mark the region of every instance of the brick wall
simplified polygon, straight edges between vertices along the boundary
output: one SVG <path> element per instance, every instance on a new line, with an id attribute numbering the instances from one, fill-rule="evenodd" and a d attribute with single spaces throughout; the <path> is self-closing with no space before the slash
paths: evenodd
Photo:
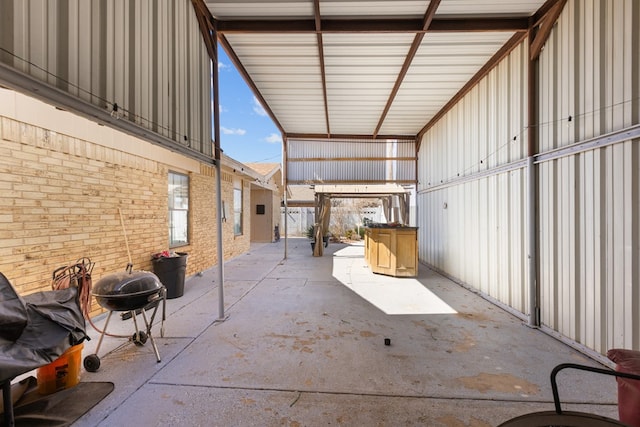
<path id="1" fill-rule="evenodd" d="M 249 232 L 250 228 L 250 190 L 248 182 L 243 181 L 243 234 L 238 236 L 234 235 L 234 184 L 233 182 L 234 176 L 232 172 L 227 170 L 223 170 L 221 182 L 222 194 L 222 199 L 226 207 L 226 211 L 227 219 L 222 223 L 223 233 L 223 246 L 225 259 L 229 258 L 248 251 L 250 246 Z"/>
<path id="2" fill-rule="evenodd" d="M 94 281 L 106 274 L 125 269 L 128 260 L 122 217 L 135 270 L 152 270 L 151 255 L 167 248 L 168 236 L 167 177 L 172 166 L 123 151 L 58 133 L 6 117 L 0 117 L 0 263 L 0 270 L 22 294 L 50 289 L 52 270 L 83 257 L 89 257 L 95 264 L 93 275 Z M 190 172 L 190 245 L 175 250 L 189 252 L 187 276 L 217 265 L 216 228 L 215 169 L 203 164 L 198 172 Z M 249 247 L 249 215 L 244 216 L 244 236 L 233 236 L 233 181 L 231 172 L 226 172 L 227 180 L 222 181 L 223 195 L 230 217 L 223 226 L 224 255 L 226 259 L 247 251 Z M 245 209 L 249 208 L 249 191 L 245 189 Z"/>
<path id="3" fill-rule="evenodd" d="M 208 269 L 217 262 L 217 242 L 215 176 L 215 168 L 210 166 L 200 165 L 200 174 L 190 174 L 190 232 L 189 239 L 192 245 L 178 250 L 189 253 L 188 262 L 188 270 L 191 274 Z"/>

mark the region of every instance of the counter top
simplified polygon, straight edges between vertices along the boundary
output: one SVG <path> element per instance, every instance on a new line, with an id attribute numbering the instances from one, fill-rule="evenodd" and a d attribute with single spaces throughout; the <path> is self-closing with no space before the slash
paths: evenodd
<path id="1" fill-rule="evenodd" d="M 376 229 L 398 229 L 417 230 L 418 228 L 419 227 L 401 225 L 397 225 L 378 223 L 380 224 L 373 224 L 366 226 L 365 227 L 365 228 Z"/>

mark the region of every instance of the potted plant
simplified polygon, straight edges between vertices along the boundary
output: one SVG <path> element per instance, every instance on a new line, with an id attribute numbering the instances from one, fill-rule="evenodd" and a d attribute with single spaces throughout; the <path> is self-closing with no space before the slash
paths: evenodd
<path id="1" fill-rule="evenodd" d="M 325 249 L 327 246 L 328 248 L 328 244 L 330 239 L 330 234 L 328 233 L 323 236 L 323 241 Z"/>
<path id="2" fill-rule="evenodd" d="M 311 240 L 315 240 L 315 232 L 314 234 L 315 229 L 314 225 L 310 225 L 306 230 L 305 234 L 307 238 Z"/>
<path id="3" fill-rule="evenodd" d="M 315 248 L 315 229 L 314 225 L 310 225 L 307 229 L 305 235 L 306 233 L 306 237 L 311 240 L 311 248 L 313 252 Z"/>
<path id="4" fill-rule="evenodd" d="M 314 225 L 310 225 L 307 229 L 305 233 L 307 238 L 311 240 L 311 245 L 312 251 L 314 250 L 315 246 L 315 227 Z M 328 245 L 330 237 L 330 236 L 327 232 L 327 234 L 323 236 L 323 242 L 325 249 Z"/>

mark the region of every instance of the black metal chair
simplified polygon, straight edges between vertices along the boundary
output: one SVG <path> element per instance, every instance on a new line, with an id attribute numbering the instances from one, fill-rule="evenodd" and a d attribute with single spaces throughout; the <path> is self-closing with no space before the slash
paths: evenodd
<path id="1" fill-rule="evenodd" d="M 577 427 L 603 427 L 626 426 L 628 425 L 619 421 L 609 418 L 593 414 L 571 411 L 563 411 L 561 407 L 556 377 L 561 370 L 569 368 L 575 369 L 629 379 L 640 380 L 639 375 L 582 365 L 577 364 L 565 363 L 556 366 L 551 373 L 551 383 L 555 407 L 555 411 L 545 411 L 526 414 L 512 419 L 503 423 L 498 427 L 537 427 L 554 426 Z"/>

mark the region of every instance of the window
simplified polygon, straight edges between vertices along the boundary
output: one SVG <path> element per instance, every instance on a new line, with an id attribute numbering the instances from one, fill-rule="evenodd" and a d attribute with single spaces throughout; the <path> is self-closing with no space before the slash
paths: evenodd
<path id="1" fill-rule="evenodd" d="M 169 198 L 168 206 L 169 208 L 169 247 L 174 247 L 188 244 L 188 230 L 189 194 L 189 179 L 187 175 L 171 172 L 170 171 L 169 176 L 168 190 Z"/>
<path id="2" fill-rule="evenodd" d="M 243 235 L 242 224 L 242 218 L 243 192 L 241 187 L 239 188 L 234 188 L 234 235 Z M 242 186 L 242 182 L 240 182 L 240 186 Z"/>

